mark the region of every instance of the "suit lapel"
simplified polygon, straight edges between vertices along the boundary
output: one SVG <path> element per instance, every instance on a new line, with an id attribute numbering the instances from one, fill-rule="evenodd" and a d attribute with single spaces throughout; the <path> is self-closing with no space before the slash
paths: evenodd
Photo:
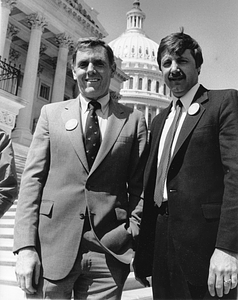
<path id="1" fill-rule="evenodd" d="M 70 102 L 66 105 L 64 110 L 61 115 L 65 126 L 65 129 L 69 137 L 75 151 L 82 164 L 87 171 L 88 171 L 88 165 L 84 146 L 83 135 L 81 117 L 81 112 L 80 114 L 81 109 L 79 103 L 79 98 L 77 98 Z"/>
<path id="2" fill-rule="evenodd" d="M 193 99 L 192 103 L 196 103 L 195 102 L 200 104 L 198 113 L 194 115 L 190 115 L 187 113 L 183 124 L 174 150 L 173 157 L 174 158 L 181 147 L 198 122 L 201 117 L 205 111 L 205 107 L 202 104 L 208 100 L 207 90 L 202 86 L 200 86 L 198 90 Z"/>
<path id="3" fill-rule="evenodd" d="M 94 163 L 90 171 L 90 174 L 96 169 L 106 156 L 116 141 L 122 129 L 127 118 L 127 115 L 123 109 L 119 106 L 112 100 L 110 100 L 109 105 L 109 110 L 108 121 L 106 131 L 98 153 Z"/>

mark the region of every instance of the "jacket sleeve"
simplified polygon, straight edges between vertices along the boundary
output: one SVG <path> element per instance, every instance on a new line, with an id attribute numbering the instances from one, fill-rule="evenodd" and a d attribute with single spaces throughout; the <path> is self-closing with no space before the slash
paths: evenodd
<path id="1" fill-rule="evenodd" d="M 17 179 L 16 170 L 15 166 L 14 153 L 11 140 L 9 136 L 5 132 L 0 129 L 0 219 L 9 208 L 10 208 L 17 196 Z"/>
<path id="2" fill-rule="evenodd" d="M 49 146 L 50 142 L 49 137 L 48 120 L 46 110 L 46 105 L 42 109 L 40 117 L 38 121 L 31 145 L 28 153 L 24 171 L 22 175 L 17 207 L 15 220 L 14 235 L 14 243 L 13 252 L 16 252 L 20 249 L 29 246 L 36 246 L 39 217 L 39 209 L 41 201 L 41 194 L 47 177 L 49 165 Z"/>
<path id="3" fill-rule="evenodd" d="M 221 158 L 224 174 L 224 191 L 219 225 L 217 237 L 216 247 L 233 252 L 238 253 L 238 180 L 238 91 L 234 90 L 226 90 L 223 94 L 223 100 L 220 108 L 219 125 L 219 137 Z"/>
<path id="4" fill-rule="evenodd" d="M 143 204 L 143 178 L 144 170 L 147 158 L 148 151 L 147 138 L 147 128 L 144 116 L 143 117 L 142 113 L 137 124 L 137 128 L 135 136 L 133 148 L 130 157 L 130 162 L 128 180 L 129 207 L 130 219 L 130 223 L 128 229 L 134 239 L 139 235 L 140 226 Z"/>

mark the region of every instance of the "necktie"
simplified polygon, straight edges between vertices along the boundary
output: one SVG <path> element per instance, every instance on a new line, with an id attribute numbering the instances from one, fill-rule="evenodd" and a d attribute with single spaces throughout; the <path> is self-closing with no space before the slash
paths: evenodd
<path id="1" fill-rule="evenodd" d="M 176 110 L 175 115 L 166 137 L 159 165 L 157 171 L 156 183 L 154 196 L 154 200 L 156 204 L 160 207 L 162 203 L 163 199 L 164 187 L 167 176 L 169 166 L 171 157 L 171 150 L 175 133 L 177 128 L 178 123 L 182 110 L 182 104 L 180 100 L 178 99 L 176 103 Z"/>
<path id="2" fill-rule="evenodd" d="M 96 110 L 101 108 L 101 104 L 99 102 L 95 101 L 90 101 L 88 105 L 89 111 L 86 122 L 85 131 L 85 146 L 87 159 L 90 170 L 95 159 L 99 149 L 100 145 L 100 132 L 97 114 L 96 115 Z"/>

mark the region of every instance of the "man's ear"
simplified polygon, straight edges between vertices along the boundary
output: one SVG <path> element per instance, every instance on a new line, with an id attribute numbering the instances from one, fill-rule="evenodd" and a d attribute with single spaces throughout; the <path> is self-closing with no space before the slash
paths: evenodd
<path id="1" fill-rule="evenodd" d="M 201 71 L 201 66 L 197 68 L 198 74 L 199 76 Z"/>
<path id="2" fill-rule="evenodd" d="M 76 72 L 74 67 L 72 64 L 71 68 L 74 80 L 77 80 Z"/>
<path id="3" fill-rule="evenodd" d="M 112 78 L 113 78 L 116 71 L 116 64 L 115 61 L 111 67 L 111 72 L 112 70 L 111 77 Z"/>

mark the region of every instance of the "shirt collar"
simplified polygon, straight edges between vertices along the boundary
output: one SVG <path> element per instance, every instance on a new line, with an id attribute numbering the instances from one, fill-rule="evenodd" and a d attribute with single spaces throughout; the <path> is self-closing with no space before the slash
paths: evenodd
<path id="1" fill-rule="evenodd" d="M 180 98 L 181 101 L 185 110 L 186 112 L 190 106 L 195 95 L 198 89 L 200 84 L 198 83 L 194 85 L 185 95 Z M 173 104 L 174 107 L 175 105 L 175 104 L 178 98 L 177 98 L 174 96 L 172 96 Z"/>
<path id="2" fill-rule="evenodd" d="M 101 98 L 97 100 L 101 105 L 101 110 L 103 114 L 105 114 L 107 110 L 110 98 L 109 92 L 108 94 Z M 79 97 L 81 104 L 82 112 L 85 113 L 87 112 L 88 108 L 88 104 L 91 100 L 85 97 L 81 94 L 80 93 Z"/>

